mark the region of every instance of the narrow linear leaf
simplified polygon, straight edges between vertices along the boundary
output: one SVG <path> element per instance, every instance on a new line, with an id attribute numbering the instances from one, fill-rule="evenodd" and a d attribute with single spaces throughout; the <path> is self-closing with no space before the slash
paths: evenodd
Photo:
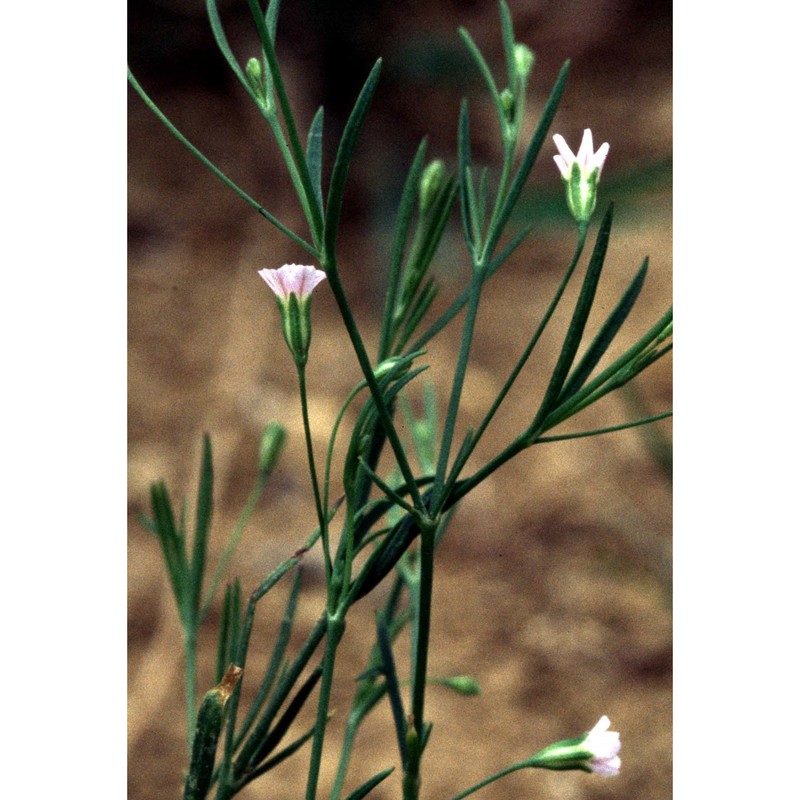
<path id="1" fill-rule="evenodd" d="M 616 306 L 605 322 L 561 391 L 558 401 L 560 403 L 567 399 L 581 387 L 605 353 L 631 311 L 641 291 L 648 270 L 648 261 L 646 257 L 641 267 Z"/>
<path id="2" fill-rule="evenodd" d="M 199 609 L 207 549 L 207 541 L 213 509 L 213 472 L 212 451 L 210 437 L 206 434 L 204 438 L 196 510 L 195 527 L 191 573 L 193 596 L 192 600 L 195 611 Z"/>
<path id="3" fill-rule="evenodd" d="M 300 687 L 285 711 L 278 720 L 274 727 L 268 734 L 251 759 L 249 764 L 254 768 L 260 763 L 276 748 L 303 707 L 309 696 L 316 686 L 322 674 L 322 667 L 317 667 Z"/>
<path id="4" fill-rule="evenodd" d="M 496 107 L 499 122 L 502 130 L 502 120 L 504 119 L 505 113 L 498 89 L 495 82 L 490 69 L 485 59 L 469 33 L 463 28 L 459 28 L 458 32 L 475 62 L 481 74 L 485 81 Z"/>
<path id="5" fill-rule="evenodd" d="M 390 767 L 371 778 L 347 796 L 346 800 L 361 800 L 365 797 L 379 784 L 394 771 L 394 767 Z"/>
<path id="6" fill-rule="evenodd" d="M 322 185 L 323 126 L 324 116 L 324 109 L 320 105 L 313 119 L 309 130 L 307 142 L 307 161 L 313 189 L 319 208 L 323 211 Z M 278 0 L 273 0 L 274 5 L 278 5 Z"/>
<path id="7" fill-rule="evenodd" d="M 570 64 L 569 59 L 562 67 L 548 99 L 528 147 L 525 152 L 517 172 L 514 178 L 492 231 L 488 232 L 485 250 L 486 256 L 490 257 L 509 219 L 543 144 L 561 99 L 569 72 Z"/>
<path id="8" fill-rule="evenodd" d="M 278 18 L 280 9 L 280 0 L 269 0 L 269 1 L 265 15 L 265 22 L 272 41 L 274 45 L 276 38 L 276 34 Z"/>
<path id="9" fill-rule="evenodd" d="M 394 721 L 397 740 L 403 766 L 407 767 L 408 757 L 406 739 L 406 718 L 402 702 L 395 664 L 391 648 L 391 640 L 384 618 L 379 614 L 377 618 L 377 639 L 381 660 L 381 670 L 385 678 L 387 691 Z"/>
<path id="10" fill-rule="evenodd" d="M 207 12 L 212 32 L 218 47 L 232 70 L 244 87 L 247 93 L 252 97 L 254 101 L 259 102 L 242 69 L 232 51 L 223 28 L 217 4 L 217 0 L 206 0 L 206 4 Z"/>
<path id="11" fill-rule="evenodd" d="M 545 430 L 553 427 L 612 391 L 622 386 L 642 371 L 641 359 L 665 334 L 672 324 L 672 309 L 670 308 L 640 339 L 610 365 L 589 381 L 571 397 L 550 412 L 544 421 Z"/>
<path id="12" fill-rule="evenodd" d="M 237 185 L 181 133 L 151 99 L 128 69 L 128 81 L 132 87 L 156 116 L 167 128 L 172 135 L 220 180 L 273 225 L 297 244 L 313 256 L 318 258 L 318 252 L 312 245 L 305 241 L 264 208 L 254 199 Z"/>
<path id="13" fill-rule="evenodd" d="M 610 204 L 600 226 L 587 271 L 560 354 L 541 405 L 531 428 L 535 430 L 537 426 L 552 410 L 560 393 L 580 343 L 587 319 L 591 310 L 607 250 L 613 217 L 613 204 Z"/>
<path id="14" fill-rule="evenodd" d="M 467 244 L 473 252 L 477 250 L 480 231 L 475 215 L 475 200 L 474 189 L 471 177 L 471 155 L 469 125 L 469 114 L 467 100 L 462 100 L 460 111 L 457 143 L 458 155 L 459 183 L 460 188 L 462 219 L 464 234 Z"/>
<path id="15" fill-rule="evenodd" d="M 332 172 L 325 216 L 325 240 L 328 251 L 333 252 L 341 211 L 345 183 L 355 147 L 359 136 L 380 75 L 382 60 L 378 59 L 372 69 L 357 99 L 352 112 L 345 126 Z"/>
<path id="16" fill-rule="evenodd" d="M 285 748 L 281 750 L 274 756 L 250 772 L 235 785 L 236 792 L 252 781 L 269 771 L 293 755 L 308 741 L 313 737 L 315 730 L 315 726 Z"/>
<path id="17" fill-rule="evenodd" d="M 217 652 L 215 679 L 217 683 L 221 681 L 227 667 L 233 660 L 230 655 L 236 648 L 237 625 L 238 617 L 240 610 L 240 587 L 238 581 L 233 584 L 228 584 L 225 590 L 221 615 L 221 621 Z"/>
<path id="18" fill-rule="evenodd" d="M 164 482 L 159 482 L 151 486 L 151 501 L 154 524 L 162 549 L 168 574 L 181 618 L 184 622 L 188 621 L 185 616 L 186 596 L 189 589 L 189 569 L 183 544 L 176 530 L 172 508 L 168 493 Z"/>
<path id="19" fill-rule="evenodd" d="M 247 734 L 267 699 L 277 676 L 284 658 L 291 634 L 295 617 L 302 580 L 302 571 L 298 570 L 295 574 L 292 586 L 270 660 L 258 690 L 235 741 L 235 747 L 239 744 Z"/>
<path id="20" fill-rule="evenodd" d="M 516 87 L 517 77 L 515 68 L 514 49 L 514 39 L 513 24 L 509 8 L 504 0 L 499 1 L 500 10 L 502 37 L 507 67 L 508 79 L 508 86 L 514 91 Z"/>
<path id="21" fill-rule="evenodd" d="M 394 317 L 401 276 L 402 263 L 407 244 L 409 229 L 427 149 L 427 140 L 423 139 L 418 148 L 404 184 L 398 209 L 392 247 L 390 265 L 378 360 L 381 361 L 389 355 L 392 321 Z"/>

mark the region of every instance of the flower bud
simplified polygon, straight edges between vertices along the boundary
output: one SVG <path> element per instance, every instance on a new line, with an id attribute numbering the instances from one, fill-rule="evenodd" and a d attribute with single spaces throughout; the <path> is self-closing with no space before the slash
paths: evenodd
<path id="1" fill-rule="evenodd" d="M 467 696 L 473 696 L 481 694 L 480 686 L 474 678 L 464 675 L 460 675 L 441 679 L 441 684 L 460 694 Z"/>
<path id="2" fill-rule="evenodd" d="M 266 87 L 261 62 L 255 57 L 249 59 L 245 67 L 245 74 L 249 83 L 259 102 L 266 106 L 268 102 Z"/>
<path id="3" fill-rule="evenodd" d="M 286 429 L 278 422 L 272 421 L 265 428 L 262 434 L 259 453 L 259 473 L 262 477 L 266 477 L 272 470 L 276 461 L 279 456 L 286 438 Z"/>
<path id="4" fill-rule="evenodd" d="M 525 83 L 533 67 L 535 59 L 534 53 L 526 45 L 519 43 L 514 44 L 513 52 L 515 71 L 521 83 Z"/>
<path id="5" fill-rule="evenodd" d="M 444 181 L 445 173 L 445 168 L 442 160 L 436 159 L 428 164 L 423 172 L 419 184 L 419 200 L 420 212 L 423 214 L 434 204 L 438 196 Z"/>
<path id="6" fill-rule="evenodd" d="M 507 120 L 509 123 L 513 123 L 514 119 L 516 104 L 513 92 L 508 87 L 500 93 L 500 101 Z"/>

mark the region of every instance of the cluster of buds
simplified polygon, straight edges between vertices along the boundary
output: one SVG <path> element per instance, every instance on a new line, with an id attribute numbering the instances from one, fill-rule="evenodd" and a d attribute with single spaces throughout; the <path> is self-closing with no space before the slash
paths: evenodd
<path id="1" fill-rule="evenodd" d="M 554 158 L 566 187 L 567 202 L 572 215 L 580 225 L 586 225 L 591 217 L 596 205 L 597 184 L 610 147 L 608 143 L 603 143 L 595 153 L 591 130 L 586 128 L 577 155 L 573 154 L 562 135 L 556 134 L 553 139 L 559 152 Z"/>
<path id="2" fill-rule="evenodd" d="M 281 314 L 284 337 L 295 361 L 299 366 L 303 366 L 307 361 L 311 337 L 310 307 L 312 291 L 326 276 L 324 272 L 311 266 L 288 264 L 278 269 L 261 269 L 259 274 L 276 295 L 278 306 Z"/>

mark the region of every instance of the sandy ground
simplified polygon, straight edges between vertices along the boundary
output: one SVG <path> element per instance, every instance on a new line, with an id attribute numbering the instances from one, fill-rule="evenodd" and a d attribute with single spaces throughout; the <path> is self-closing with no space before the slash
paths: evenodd
<path id="1" fill-rule="evenodd" d="M 482 791 L 485 800 L 526 796 L 563 800 L 671 798 L 671 484 L 666 459 L 671 427 L 664 423 L 593 439 L 538 446 L 504 467 L 461 505 L 438 555 L 430 671 L 432 675 L 472 674 L 483 693 L 467 699 L 432 687 L 428 712 L 435 725 L 427 754 L 422 796 L 443 799 L 548 743 L 587 730 L 605 712 L 622 735 L 623 773 L 609 780 L 581 773 L 521 772 Z M 146 509 L 149 483 L 163 477 L 175 496 L 193 496 L 203 431 L 212 434 L 217 479 L 212 554 L 218 556 L 252 485 L 260 431 L 269 419 L 280 419 L 289 430 L 288 446 L 230 570 L 249 591 L 274 566 L 297 549 L 314 525 L 293 369 L 282 339 L 276 305 L 255 270 L 303 260 L 303 254 L 197 165 L 133 96 L 130 105 L 129 441 L 130 445 L 129 623 L 129 796 L 134 799 L 179 797 L 185 758 L 180 632 L 155 539 L 136 523 L 136 511 Z M 588 123 L 612 145 L 601 202 L 618 200 L 616 221 L 594 321 L 614 303 L 645 255 L 651 256 L 651 271 L 625 338 L 629 343 L 661 314 L 671 296 L 671 205 L 668 181 L 615 185 L 614 175 L 642 171 L 670 153 L 671 107 L 668 34 L 647 27 L 638 46 L 613 50 L 608 42 L 577 39 L 573 77 L 554 129 L 574 137 Z M 403 171 L 427 122 L 433 151 L 453 164 L 454 124 L 440 122 L 456 102 L 410 80 L 406 93 L 376 101 L 348 190 L 353 210 L 344 223 L 340 249 L 342 273 L 367 341 L 374 342 L 390 230 L 386 225 Z M 560 225 L 543 224 L 488 286 L 464 399 L 462 431 L 487 408 L 545 308 L 573 249 L 574 235 L 562 211 Z M 287 223 L 303 229 L 280 164 L 256 115 L 231 92 L 150 78 L 159 102 L 205 151 Z M 312 358 L 309 368 L 310 403 L 317 448 L 324 448 L 335 414 L 359 373 L 332 299 L 324 284 L 315 295 Z M 353 686 L 371 643 L 378 595 L 356 606 L 346 633 L 334 695 L 329 754 L 323 767 L 322 786 L 329 786 Z M 551 336 L 529 366 L 470 464 L 478 464 L 514 436 L 533 411 L 557 343 Z M 570 431 L 609 425 L 631 418 L 637 405 L 654 414 L 672 405 L 669 360 L 638 379 L 633 393 L 611 397 L 570 425 Z M 396 760 L 389 709 L 380 707 L 362 731 L 348 784 L 350 788 Z M 539 41 L 524 12 L 520 37 L 543 52 L 532 86 L 529 128 L 570 44 L 555 25 Z M 303 792 L 307 755 L 298 756 L 240 795 L 290 800 Z M 455 223 L 436 262 L 443 304 L 458 291 L 466 278 L 464 252 Z M 290 88 L 303 120 L 311 119 L 317 87 L 300 48 L 286 55 Z M 324 602 L 317 555 L 308 555 L 295 646 L 315 622 Z M 493 16 L 471 5 L 462 15 L 441 13 L 430 25 L 456 42 L 455 25 L 478 26 L 482 43 L 499 43 Z M 264 663 L 288 587 L 278 587 L 260 609 L 251 663 Z M 547 147 L 530 183 L 530 213 L 552 214 L 546 201 L 561 192 Z M 447 386 L 461 335 L 457 324 L 429 349 L 430 377 L 441 388 Z M 200 686 L 210 686 L 218 616 L 213 610 L 201 643 Z M 475 109 L 476 160 L 494 157 L 488 107 Z M 399 778 L 392 776 L 371 796 L 383 800 L 399 796 Z M 589 67 L 598 53 L 613 53 L 600 72 Z M 398 35 L 402 23 L 390 14 L 385 36 Z M 398 72 L 389 71 L 388 86 L 397 90 Z"/>

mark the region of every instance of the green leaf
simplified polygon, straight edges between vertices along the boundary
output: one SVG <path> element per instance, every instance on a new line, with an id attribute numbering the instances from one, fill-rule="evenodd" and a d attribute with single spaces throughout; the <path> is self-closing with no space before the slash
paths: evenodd
<path id="1" fill-rule="evenodd" d="M 377 639 L 381 660 L 381 670 L 384 676 L 395 726 L 399 750 L 404 768 L 407 766 L 406 721 L 395 664 L 391 648 L 391 639 L 383 616 L 379 614 L 376 621 L 377 625 Z"/>
<path id="2" fill-rule="evenodd" d="M 333 252 L 339 223 L 346 179 L 357 141 L 364 123 L 367 112 L 376 88 L 381 69 L 382 60 L 378 59 L 372 69 L 357 99 L 352 112 L 345 126 L 338 150 L 331 177 L 325 219 L 325 240 L 327 252 Z"/>
<path id="3" fill-rule="evenodd" d="M 365 797 L 379 784 L 394 771 L 394 767 L 390 767 L 371 778 L 347 796 L 346 800 L 361 800 Z"/>
<path id="4" fill-rule="evenodd" d="M 250 772 L 241 780 L 234 785 L 237 792 L 246 785 L 277 766 L 296 752 L 315 734 L 316 725 L 289 745 L 281 750 L 274 756 L 266 761 L 258 767 Z"/>
<path id="5" fill-rule="evenodd" d="M 494 226 L 491 231 L 487 232 L 487 240 L 485 251 L 487 258 L 491 255 L 513 210 L 545 139 L 557 109 L 566 84 L 570 66 L 570 62 L 566 61 L 561 70 L 543 110 L 531 140 L 510 187 Z"/>
<path id="6" fill-rule="evenodd" d="M 321 189 L 322 177 L 323 131 L 324 108 L 320 105 L 313 119 L 309 130 L 306 150 L 308 166 L 315 197 L 320 210 L 323 210 L 322 188 Z M 273 0 L 274 5 L 278 5 L 278 0 Z"/>
<path id="7" fill-rule="evenodd" d="M 579 390 L 605 353 L 632 309 L 639 295 L 645 279 L 648 267 L 648 261 L 646 257 L 641 267 L 616 306 L 605 322 L 571 375 L 559 395 L 558 402 L 563 402 Z"/>
<path id="8" fill-rule="evenodd" d="M 477 65 L 480 72 L 486 83 L 495 104 L 501 131 L 504 132 L 505 116 L 505 112 L 498 89 L 495 82 L 490 69 L 485 59 L 468 32 L 463 28 L 459 28 L 459 34 Z"/>
<path id="9" fill-rule="evenodd" d="M 219 49 L 225 58 L 231 69 L 242 84 L 247 92 L 256 103 L 260 104 L 251 86 L 231 49 L 223 28 L 216 0 L 206 0 L 206 4 L 207 12 L 213 35 Z"/>
<path id="10" fill-rule="evenodd" d="M 593 304 L 597 286 L 604 263 L 608 245 L 613 217 L 613 204 L 610 204 L 600 226 L 588 268 L 564 342 L 559 358 L 554 369 L 543 400 L 536 418 L 530 427 L 534 431 L 538 425 L 550 412 L 554 408 L 581 341 L 586 322 Z"/>
<path id="11" fill-rule="evenodd" d="M 276 38 L 276 33 L 278 18 L 280 7 L 280 0 L 269 0 L 265 16 L 266 27 L 269 32 L 272 41 L 274 45 Z"/>
<path id="12" fill-rule="evenodd" d="M 378 357 L 379 362 L 388 356 L 391 350 L 392 325 L 394 320 L 401 275 L 402 260 L 406 247 L 410 225 L 427 148 L 427 141 L 423 140 L 419 145 L 404 185 L 395 223 L 395 230 L 392 247 L 389 273 L 387 283 L 387 289 Z"/>
<path id="13" fill-rule="evenodd" d="M 186 601 L 190 583 L 189 567 L 186 558 L 184 544 L 176 529 L 172 507 L 166 487 L 162 481 L 151 486 L 151 501 L 153 517 L 157 535 L 160 541 L 168 574 L 181 619 L 185 624 L 189 622 L 187 613 Z"/>
<path id="14" fill-rule="evenodd" d="M 305 241 L 276 218 L 236 184 L 183 135 L 150 98 L 128 68 L 128 81 L 132 87 L 156 116 L 167 128 L 172 135 L 219 179 L 274 226 L 301 247 L 312 255 L 318 258 L 318 252 L 312 245 Z"/>
<path id="15" fill-rule="evenodd" d="M 238 645 L 238 639 L 241 608 L 241 588 L 238 579 L 232 584 L 228 584 L 225 591 L 221 616 L 221 623 L 217 650 L 216 681 L 221 681 L 229 664 L 235 662 Z"/>
<path id="16" fill-rule="evenodd" d="M 267 699 L 277 676 L 288 646 L 294 622 L 302 580 L 302 571 L 298 569 L 295 575 L 290 593 L 269 663 L 261 683 L 236 740 L 237 746 L 247 734 Z"/>
<path id="17" fill-rule="evenodd" d="M 195 611 L 199 609 L 207 550 L 207 540 L 213 509 L 213 472 L 211 443 L 209 436 L 204 435 L 203 449 L 196 509 L 196 515 L 191 572 L 193 599 L 192 600 Z"/>
<path id="18" fill-rule="evenodd" d="M 276 748 L 303 707 L 322 675 L 322 667 L 317 667 L 303 683 L 275 725 L 269 732 L 250 760 L 250 767 L 255 768 Z"/>
<path id="19" fill-rule="evenodd" d="M 514 91 L 516 91 L 517 77 L 515 65 L 514 50 L 515 38 L 514 40 L 513 24 L 509 8 L 504 0 L 500 0 L 499 6 L 500 10 L 502 34 L 503 44 L 507 67 L 508 79 L 508 86 Z"/>
<path id="20" fill-rule="evenodd" d="M 467 100 L 462 100 L 460 111 L 458 133 L 458 160 L 462 218 L 465 240 L 471 252 L 476 253 L 480 246 L 481 232 L 481 224 L 477 217 L 476 199 L 471 174 L 471 155 L 469 125 L 469 114 Z"/>

